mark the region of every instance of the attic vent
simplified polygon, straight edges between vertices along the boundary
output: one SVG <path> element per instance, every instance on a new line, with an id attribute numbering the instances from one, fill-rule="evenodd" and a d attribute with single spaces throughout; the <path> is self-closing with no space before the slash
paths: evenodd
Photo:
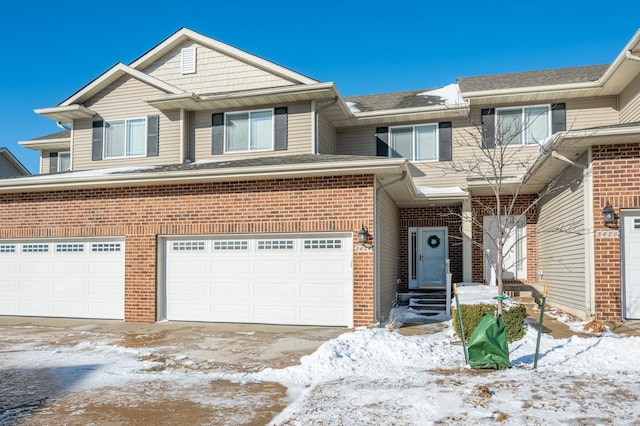
<path id="1" fill-rule="evenodd" d="M 187 74 L 196 73 L 196 47 L 191 47 L 187 48 L 183 48 L 181 51 L 181 70 L 182 74 Z"/>

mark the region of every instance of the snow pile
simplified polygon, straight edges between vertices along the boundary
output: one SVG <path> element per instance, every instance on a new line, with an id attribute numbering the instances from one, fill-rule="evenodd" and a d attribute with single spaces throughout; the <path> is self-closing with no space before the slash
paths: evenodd
<path id="1" fill-rule="evenodd" d="M 441 88 L 419 93 L 418 96 L 435 96 L 441 98 L 441 102 L 445 105 L 459 105 L 466 104 L 461 94 L 458 84 L 454 83 L 448 85 Z"/>
<path id="2" fill-rule="evenodd" d="M 356 106 L 357 104 L 358 103 L 346 101 L 348 102 L 345 102 L 350 111 L 354 113 L 358 113 L 362 111 Z"/>

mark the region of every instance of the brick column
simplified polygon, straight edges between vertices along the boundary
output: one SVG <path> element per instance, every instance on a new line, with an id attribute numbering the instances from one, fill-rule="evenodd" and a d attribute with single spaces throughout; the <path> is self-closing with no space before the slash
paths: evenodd
<path id="1" fill-rule="evenodd" d="M 155 235 L 126 235 L 125 240 L 125 322 L 156 322 L 156 272 L 157 248 Z"/>

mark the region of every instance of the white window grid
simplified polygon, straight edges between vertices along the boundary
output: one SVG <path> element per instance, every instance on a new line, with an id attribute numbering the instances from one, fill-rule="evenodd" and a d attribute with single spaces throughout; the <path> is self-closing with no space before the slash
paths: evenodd
<path id="1" fill-rule="evenodd" d="M 258 240 L 257 247 L 258 250 L 294 250 L 294 240 Z"/>
<path id="2" fill-rule="evenodd" d="M 214 242 L 213 247 L 214 251 L 221 251 L 242 250 L 248 250 L 248 240 L 218 240 Z"/>
<path id="3" fill-rule="evenodd" d="M 206 247 L 204 241 L 176 241 L 172 243 L 172 251 L 204 251 Z"/>
<path id="4" fill-rule="evenodd" d="M 323 249 L 342 249 L 342 240 L 338 239 L 305 239 L 303 243 L 304 250 Z"/>
<path id="5" fill-rule="evenodd" d="M 85 247 L 84 244 L 80 243 L 58 243 L 55 247 L 56 252 L 60 253 L 65 252 L 84 252 Z"/>
<path id="6" fill-rule="evenodd" d="M 49 244 L 23 244 L 22 247 L 22 252 L 25 253 L 48 253 L 49 251 Z"/>
<path id="7" fill-rule="evenodd" d="M 16 251 L 16 245 L 14 244 L 0 244 L 0 253 L 15 253 Z"/>
<path id="8" fill-rule="evenodd" d="M 91 251 L 94 252 L 120 252 L 122 249 L 122 244 L 113 242 L 114 243 L 92 243 Z"/>

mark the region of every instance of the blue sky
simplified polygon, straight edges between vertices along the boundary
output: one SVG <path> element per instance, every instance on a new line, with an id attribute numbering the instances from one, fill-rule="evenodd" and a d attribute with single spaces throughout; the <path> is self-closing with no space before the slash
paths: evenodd
<path id="1" fill-rule="evenodd" d="M 143 2 L 114 0 L 101 3 L 81 1 L 23 1 L 4 3 L 0 19 L 0 38 L 3 47 L 0 62 L 0 146 L 6 146 L 32 172 L 38 172 L 38 153 L 20 147 L 16 142 L 59 131 L 53 121 L 36 115 L 32 109 L 56 105 L 117 62 L 129 63 L 183 26 L 270 60 L 321 81 L 334 81 L 343 96 L 438 87 L 454 82 L 457 77 L 607 63 L 611 62 L 639 27 L 636 1 L 626 0 L 607 3 L 584 1 L 559 1 L 535 4 L 529 2 L 493 1 L 490 8 L 477 1 L 440 2 L 418 1 L 337 1 L 307 2 L 282 0 L 278 2 L 237 1 L 164 1 Z"/>

